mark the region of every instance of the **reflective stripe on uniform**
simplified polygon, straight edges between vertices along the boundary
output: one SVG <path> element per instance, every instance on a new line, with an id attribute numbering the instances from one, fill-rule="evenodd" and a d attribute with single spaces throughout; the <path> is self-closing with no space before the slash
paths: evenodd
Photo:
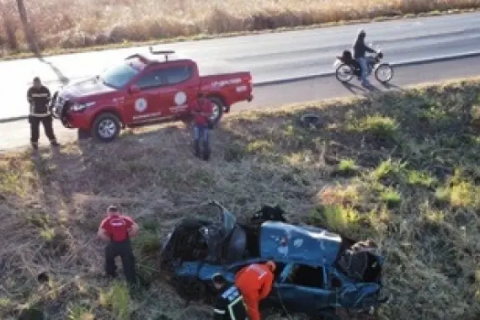
<path id="1" fill-rule="evenodd" d="M 50 113 L 41 114 L 35 113 L 30 113 L 30 116 L 37 117 L 47 117 L 51 115 Z"/>
<path id="2" fill-rule="evenodd" d="M 257 264 L 253 264 L 249 266 L 247 270 L 251 270 L 255 271 L 258 275 L 258 279 L 260 279 L 266 276 L 267 272 L 262 268 L 258 265 Z"/>
<path id="3" fill-rule="evenodd" d="M 220 314 L 224 314 L 227 312 L 225 310 L 215 309 L 214 308 L 214 312 Z"/>
<path id="4" fill-rule="evenodd" d="M 33 93 L 29 96 L 34 97 L 49 97 L 49 94 L 47 93 Z"/>
<path id="5" fill-rule="evenodd" d="M 51 115 L 51 113 L 52 112 L 48 111 L 45 113 L 35 113 L 35 106 L 36 105 L 32 104 L 30 106 L 30 114 L 28 115 L 35 117 L 46 117 Z"/>
<path id="6" fill-rule="evenodd" d="M 229 312 L 232 320 L 237 320 L 235 316 L 235 311 L 234 313 L 233 307 L 239 302 L 243 304 L 243 297 L 240 295 L 238 298 L 231 302 L 228 306 Z"/>

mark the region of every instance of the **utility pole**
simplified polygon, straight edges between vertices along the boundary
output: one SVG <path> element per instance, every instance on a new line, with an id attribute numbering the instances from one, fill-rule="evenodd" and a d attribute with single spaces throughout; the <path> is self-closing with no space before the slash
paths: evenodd
<path id="1" fill-rule="evenodd" d="M 29 23 L 27 13 L 27 11 L 25 7 L 24 0 L 17 0 L 17 4 L 21 22 L 23 27 L 26 39 L 28 44 L 31 51 L 37 55 L 40 55 L 40 51 L 38 46 L 37 39 L 34 29 Z"/>

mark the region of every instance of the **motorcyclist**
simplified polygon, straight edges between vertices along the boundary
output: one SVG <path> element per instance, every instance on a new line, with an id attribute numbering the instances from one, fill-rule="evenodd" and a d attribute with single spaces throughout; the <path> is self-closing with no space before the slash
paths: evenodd
<path id="1" fill-rule="evenodd" d="M 360 78 L 362 86 L 369 86 L 369 83 L 367 79 L 368 71 L 368 64 L 367 66 L 368 59 L 365 55 L 365 52 L 376 53 L 376 51 L 367 46 L 365 43 L 366 32 L 363 29 L 358 32 L 357 38 L 353 46 L 354 55 L 354 59 L 359 63 L 361 73 Z"/>

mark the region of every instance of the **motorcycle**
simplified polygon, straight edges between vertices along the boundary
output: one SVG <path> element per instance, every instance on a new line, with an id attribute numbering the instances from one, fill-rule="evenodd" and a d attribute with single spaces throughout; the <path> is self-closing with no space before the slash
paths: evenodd
<path id="1" fill-rule="evenodd" d="M 343 83 L 350 82 L 355 75 L 360 81 L 361 72 L 359 63 L 353 58 L 350 50 L 344 50 L 342 56 L 337 56 L 333 66 L 336 71 L 336 76 L 337 80 Z M 376 80 L 382 83 L 388 83 L 393 78 L 394 72 L 393 67 L 388 63 L 383 63 L 381 62 L 384 56 L 381 50 L 376 50 L 377 52 L 375 55 L 366 57 L 367 61 L 367 76 L 371 75 L 373 71 Z"/>

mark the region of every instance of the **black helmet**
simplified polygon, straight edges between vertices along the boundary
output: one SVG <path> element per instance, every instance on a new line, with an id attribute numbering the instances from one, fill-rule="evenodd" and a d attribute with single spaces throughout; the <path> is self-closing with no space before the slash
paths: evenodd
<path id="1" fill-rule="evenodd" d="M 366 34 L 365 30 L 364 29 L 360 29 L 358 33 L 358 37 L 361 38 L 365 38 Z"/>

